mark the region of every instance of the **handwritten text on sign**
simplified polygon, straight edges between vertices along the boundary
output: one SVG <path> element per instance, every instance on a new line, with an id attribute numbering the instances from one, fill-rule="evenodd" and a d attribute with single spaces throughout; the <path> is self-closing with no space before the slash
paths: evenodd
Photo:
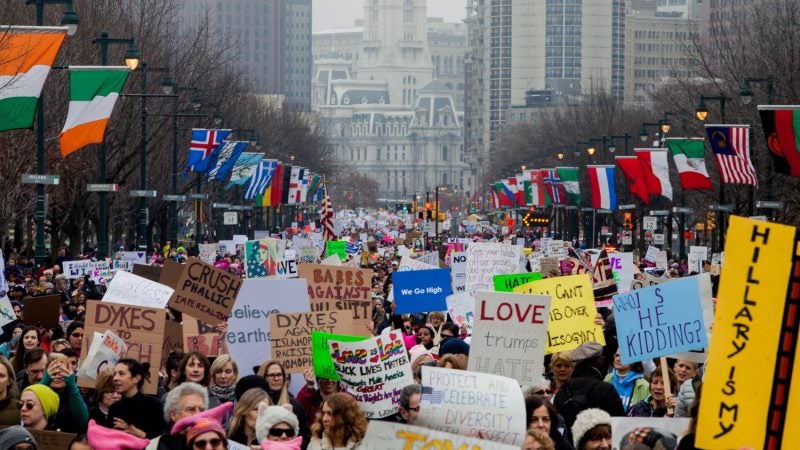
<path id="1" fill-rule="evenodd" d="M 114 278 L 110 283 L 107 291 L 103 298 L 103 301 L 156 308 L 164 308 L 169 300 L 174 291 L 173 289 L 148 279 L 128 272 L 121 271 L 116 274 Z"/>
<path id="2" fill-rule="evenodd" d="M 359 448 L 363 450 L 431 450 L 435 449 L 450 450 L 518 450 L 519 446 L 512 446 L 481 439 L 432 430 L 427 428 L 405 424 L 380 421 L 371 421 Z"/>
<path id="3" fill-rule="evenodd" d="M 288 372 L 293 373 L 303 372 L 304 369 L 312 367 L 311 334 L 314 330 L 332 333 L 353 334 L 354 330 L 352 319 L 347 312 L 332 311 L 324 313 L 299 313 L 271 314 L 269 318 L 270 324 L 270 340 L 273 359 L 281 361 Z"/>
<path id="4" fill-rule="evenodd" d="M 170 306 L 210 324 L 215 325 L 227 320 L 242 284 L 241 278 L 216 268 L 195 258 L 190 258 L 185 266 L 177 285 L 175 293 L 170 301 Z"/>
<path id="5" fill-rule="evenodd" d="M 522 385 L 536 385 L 541 381 L 544 371 L 543 362 L 548 313 L 551 301 L 549 296 L 478 291 L 476 295 L 475 312 L 476 312 L 470 356 L 468 362 L 468 370 L 506 376 L 515 379 Z"/>
<path id="6" fill-rule="evenodd" d="M 368 269 L 364 269 L 345 267 L 340 267 L 312 264 L 303 264 L 298 267 L 299 277 L 305 279 L 308 284 L 308 297 L 313 302 L 321 299 L 334 300 L 371 300 L 371 293 L 372 271 Z"/>
<path id="7" fill-rule="evenodd" d="M 595 305 L 591 280 L 586 274 L 578 275 L 557 277 L 532 282 L 516 288 L 514 292 L 544 295 L 551 295 L 546 354 L 571 350 L 588 341 L 593 341 L 605 346 L 605 338 L 601 327 L 593 322 L 597 312 Z"/>
<path id="8" fill-rule="evenodd" d="M 493 275 L 516 273 L 520 270 L 521 247 L 492 243 L 472 243 L 467 250 L 467 267 L 466 290 L 490 290 L 493 286 Z"/>

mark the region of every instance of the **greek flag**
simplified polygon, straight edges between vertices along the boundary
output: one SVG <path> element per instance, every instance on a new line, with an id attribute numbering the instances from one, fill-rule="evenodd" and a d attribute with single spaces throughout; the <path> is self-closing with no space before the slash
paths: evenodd
<path id="1" fill-rule="evenodd" d="M 361 247 L 361 243 L 362 242 L 358 241 L 356 243 L 352 243 L 346 242 L 345 245 L 346 254 L 349 255 L 355 255 L 359 253 Z"/>
<path id="2" fill-rule="evenodd" d="M 278 164 L 278 160 L 262 160 L 258 165 L 254 173 L 250 178 L 245 191 L 245 199 L 251 200 L 257 195 L 263 195 L 267 188 L 269 187 Z"/>

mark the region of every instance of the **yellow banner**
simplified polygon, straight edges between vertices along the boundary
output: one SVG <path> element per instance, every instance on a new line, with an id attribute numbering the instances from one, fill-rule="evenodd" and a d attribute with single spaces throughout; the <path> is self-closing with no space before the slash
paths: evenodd
<path id="1" fill-rule="evenodd" d="M 605 346 L 605 340 L 602 327 L 594 323 L 597 312 L 594 300 L 592 281 L 587 274 L 549 278 L 530 282 L 514 288 L 513 292 L 522 293 L 550 295 L 552 297 L 545 354 L 560 352 L 575 349 L 583 343 L 589 341 L 593 341 Z"/>
<path id="2" fill-rule="evenodd" d="M 703 385 L 696 444 L 700 448 L 712 450 L 748 447 L 773 450 L 797 448 L 800 437 L 800 361 L 796 354 L 800 295 L 800 261 L 796 246 L 796 229 L 789 226 L 734 217 L 730 219 L 726 240 L 725 255 L 709 352 L 708 368 Z"/>

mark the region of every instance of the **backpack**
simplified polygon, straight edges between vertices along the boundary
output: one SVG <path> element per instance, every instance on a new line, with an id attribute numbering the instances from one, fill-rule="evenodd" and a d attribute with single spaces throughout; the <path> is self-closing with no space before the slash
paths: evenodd
<path id="1" fill-rule="evenodd" d="M 593 380 L 593 382 L 586 383 L 580 390 L 574 391 L 571 389 L 572 382 L 565 384 L 558 393 L 564 392 L 564 400 L 561 404 L 556 405 L 557 412 L 562 415 L 568 428 L 571 428 L 575 421 L 578 414 L 582 411 L 592 407 L 589 396 L 596 386 L 598 382 Z"/>

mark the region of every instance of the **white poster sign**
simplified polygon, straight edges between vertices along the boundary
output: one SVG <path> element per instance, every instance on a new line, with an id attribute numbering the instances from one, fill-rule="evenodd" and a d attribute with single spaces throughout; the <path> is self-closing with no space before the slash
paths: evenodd
<path id="1" fill-rule="evenodd" d="M 105 261 L 78 260 L 76 261 L 65 261 L 63 264 L 63 273 L 70 279 L 75 279 L 87 275 L 91 275 L 93 272 L 98 271 L 109 270 L 110 266 L 109 262 Z"/>
<path id="2" fill-rule="evenodd" d="M 146 252 L 142 251 L 125 251 L 121 253 L 119 259 L 125 261 L 130 261 L 137 264 L 146 264 Z"/>
<path id="3" fill-rule="evenodd" d="M 9 297 L 5 294 L 0 300 L 0 327 L 2 327 L 16 320 L 17 320 L 16 315 L 13 310 Z M 1 267 L 0 271 L 2 271 Z"/>
<path id="4" fill-rule="evenodd" d="M 238 223 L 238 213 L 235 211 L 225 211 L 223 214 L 223 224 L 226 225 L 237 225 Z"/>
<path id="5" fill-rule="evenodd" d="M 493 288 L 493 275 L 517 273 L 520 269 L 519 263 L 522 252 L 520 247 L 511 245 L 492 243 L 472 243 L 467 250 L 467 264 L 466 289 L 470 291 L 489 290 Z"/>
<path id="6" fill-rule="evenodd" d="M 439 252 L 431 252 L 417 258 L 417 261 L 438 268 L 439 266 Z"/>
<path id="7" fill-rule="evenodd" d="M 124 340 L 110 330 L 107 330 L 102 334 L 94 332 L 94 337 L 91 344 L 88 357 L 83 361 L 77 374 L 78 377 L 85 378 L 96 382 L 96 377 L 99 372 L 107 368 L 113 368 L 116 364 L 127 352 L 127 346 Z"/>
<path id="8" fill-rule="evenodd" d="M 466 450 L 519 450 L 519 446 L 513 446 L 466 436 L 453 434 L 412 425 L 382 421 L 370 421 L 365 435 L 359 446 L 361 450 Z"/>
<path id="9" fill-rule="evenodd" d="M 631 252 L 618 252 L 609 254 L 609 261 L 617 283 L 620 292 L 626 292 L 628 291 L 634 276 L 633 255 Z"/>
<path id="10" fill-rule="evenodd" d="M 474 316 L 475 296 L 469 292 L 458 292 L 446 297 L 446 301 L 448 312 L 453 322 L 462 328 L 466 325 L 468 334 L 472 335 Z"/>
<path id="11" fill-rule="evenodd" d="M 103 301 L 107 302 L 139 306 L 155 308 L 165 308 L 174 291 L 174 289 L 131 273 L 120 271 L 115 274 L 112 281 L 109 283 L 107 291 L 103 297 Z"/>
<path id="12" fill-rule="evenodd" d="M 403 256 L 397 270 L 398 272 L 416 270 L 422 270 L 439 269 L 438 264 L 434 266 L 421 261 L 420 259 L 413 259 L 409 256 Z"/>
<path id="13" fill-rule="evenodd" d="M 690 246 L 690 250 L 688 256 L 688 273 L 695 272 L 699 274 L 703 272 L 702 267 L 702 261 L 708 259 L 708 247 L 702 246 Z"/>
<path id="14" fill-rule="evenodd" d="M 450 261 L 452 290 L 455 293 L 460 292 L 464 292 L 466 289 L 467 252 L 452 252 Z"/>
<path id="15" fill-rule="evenodd" d="M 648 246 L 648 248 L 644 258 L 645 259 L 652 262 L 655 262 L 659 251 L 660 251 L 660 249 L 651 245 L 652 246 Z"/>
<path id="16" fill-rule="evenodd" d="M 215 261 L 219 247 L 219 243 L 202 244 L 202 242 L 199 246 L 199 258 L 203 261 L 212 265 Z"/>

